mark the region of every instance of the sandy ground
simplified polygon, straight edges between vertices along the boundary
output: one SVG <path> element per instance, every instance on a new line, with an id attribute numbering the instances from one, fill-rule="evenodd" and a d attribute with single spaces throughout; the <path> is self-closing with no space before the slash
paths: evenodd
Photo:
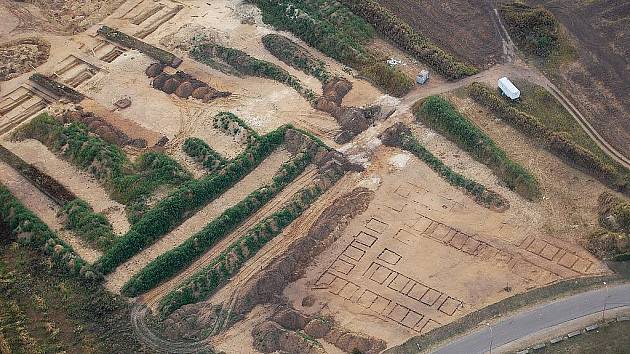
<path id="1" fill-rule="evenodd" d="M 127 232 L 130 226 L 125 214 L 125 210 L 123 205 L 111 199 L 100 183 L 86 173 L 77 171 L 76 167 L 59 158 L 38 141 L 29 139 L 18 143 L 3 141 L 2 144 L 28 163 L 32 164 L 39 169 L 61 183 L 76 195 L 88 203 L 96 212 L 104 214 L 109 220 L 117 234 L 123 234 Z"/>
<path id="2" fill-rule="evenodd" d="M 346 328 L 385 339 L 389 346 L 400 343 L 412 335 L 425 332 L 506 297 L 564 278 L 606 272 L 606 268 L 579 247 L 547 238 L 540 228 L 542 223 L 536 205 L 516 203 L 504 213 L 493 212 L 478 205 L 458 190 L 447 184 L 426 166 L 414 157 L 407 158 L 400 150 L 382 147 L 377 150 L 373 163 L 364 175 L 380 183 L 374 200 L 366 212 L 351 222 L 343 236 L 311 263 L 304 277 L 285 289 L 285 294 L 295 308 L 311 313 L 331 314 Z M 316 298 L 314 306 L 304 307 L 301 300 L 310 294 Z M 518 197 L 505 193 L 511 203 Z"/>
<path id="3" fill-rule="evenodd" d="M 60 208 L 45 195 L 33 186 L 16 171 L 3 162 L 0 162 L 0 182 L 10 190 L 13 195 L 23 203 L 23 205 L 35 214 L 53 230 L 57 232 L 61 239 L 69 244 L 81 258 L 90 263 L 94 262 L 102 255 L 99 251 L 91 249 L 88 245 L 70 232 L 63 230 L 63 227 L 57 218 L 57 214 Z"/>
<path id="4" fill-rule="evenodd" d="M 161 254 L 179 245 L 197 232 L 228 208 L 239 202 L 251 192 L 269 182 L 282 163 L 288 160 L 289 156 L 286 150 L 277 150 L 260 164 L 256 169 L 240 181 L 232 188 L 207 205 L 179 226 L 158 241 L 118 267 L 116 271 L 107 276 L 105 286 L 112 292 L 119 293 L 122 286 L 136 273 Z"/>

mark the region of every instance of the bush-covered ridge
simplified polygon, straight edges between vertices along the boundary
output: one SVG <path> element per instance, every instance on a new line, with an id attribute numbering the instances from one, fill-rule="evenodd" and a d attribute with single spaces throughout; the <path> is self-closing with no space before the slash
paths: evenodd
<path id="1" fill-rule="evenodd" d="M 217 173 L 209 175 L 201 179 L 189 181 L 181 185 L 173 192 L 148 211 L 131 227 L 130 231 L 118 240 L 99 261 L 104 273 L 108 273 L 112 271 L 118 266 L 152 244 L 192 215 L 197 210 L 213 200 L 230 188 L 255 168 L 279 146 L 283 143 L 284 134 L 289 127 L 283 126 L 259 138 L 242 153 L 228 163 Z"/>
<path id="2" fill-rule="evenodd" d="M 206 142 L 198 138 L 192 137 L 188 137 L 185 141 L 182 147 L 183 151 L 210 172 L 213 172 L 223 167 L 227 161 L 227 160 L 210 147 Z"/>
<path id="3" fill-rule="evenodd" d="M 408 92 L 414 85 L 413 80 L 396 68 L 392 68 L 365 49 L 360 40 L 345 32 L 342 26 L 337 25 L 337 18 L 325 15 L 327 9 L 332 7 L 339 8 L 339 2 L 332 0 L 316 0 L 302 1 L 290 0 L 286 1 L 276 0 L 251 0 L 262 10 L 263 22 L 273 25 L 277 29 L 290 31 L 306 43 L 343 64 L 358 70 L 360 74 L 389 94 L 399 97 Z M 355 16 L 355 21 L 361 21 Z"/>
<path id="4" fill-rule="evenodd" d="M 292 181 L 301 174 L 314 157 L 312 153 L 307 151 L 302 151 L 294 156 L 291 160 L 283 164 L 275 175 L 271 184 L 260 187 L 234 206 L 229 208 L 199 231 L 179 246 L 159 256 L 131 278 L 122 288 L 122 293 L 129 296 L 136 296 L 149 290 L 187 267 L 219 241 L 225 237 L 242 222 L 252 215 L 279 193 Z"/>
<path id="5" fill-rule="evenodd" d="M 18 243 L 50 256 L 55 266 L 66 271 L 70 274 L 79 276 L 84 279 L 90 281 L 99 281 L 103 276 L 78 256 L 71 246 L 67 244 L 39 218 L 18 201 L 4 185 L 0 184 L 0 217 L 9 227 L 12 236 L 17 238 Z"/>
<path id="6" fill-rule="evenodd" d="M 97 179 L 103 182 L 114 199 L 124 204 L 128 205 L 148 197 L 157 188 L 162 185 L 175 185 L 191 179 L 191 175 L 175 161 L 163 153 L 155 152 L 148 152 L 140 156 L 135 163 L 131 162 L 120 148 L 103 140 L 99 137 L 90 134 L 87 127 L 83 123 L 74 122 L 64 126 L 61 122 L 46 113 L 42 113 L 16 131 L 13 138 L 19 140 L 30 138 L 40 141 L 50 149 L 83 170 L 88 172 Z"/>
<path id="7" fill-rule="evenodd" d="M 390 39 L 403 49 L 423 62 L 430 66 L 448 79 L 453 80 L 476 74 L 479 71 L 474 67 L 457 60 L 457 59 L 414 31 L 409 25 L 375 0 L 338 0 L 343 4 L 349 8 L 356 14 L 360 16 L 375 27 L 381 34 Z"/>
<path id="8" fill-rule="evenodd" d="M 476 159 L 490 167 L 497 176 L 509 188 L 525 198 L 531 200 L 536 199 L 540 194 L 538 183 L 534 176 L 520 165 L 512 161 L 502 149 L 496 145 L 494 141 L 473 123 L 461 114 L 444 98 L 437 96 L 431 96 L 426 99 L 415 113 L 416 117 L 447 136 L 463 149 L 468 152 Z"/>
<path id="9" fill-rule="evenodd" d="M 84 201 L 80 199 L 75 199 L 65 205 L 59 213 L 63 220 L 64 225 L 67 229 L 71 230 L 84 241 L 92 247 L 103 251 L 110 247 L 115 241 L 115 237 L 112 225 L 103 214 L 97 213 Z"/>
<path id="10" fill-rule="evenodd" d="M 601 228 L 592 234 L 587 239 L 586 248 L 591 252 L 601 258 L 607 258 L 619 261 L 626 261 L 630 260 L 630 202 L 622 199 L 608 192 L 603 192 L 598 199 L 598 207 L 599 221 Z"/>
<path id="11" fill-rule="evenodd" d="M 324 62 L 311 55 L 308 50 L 286 37 L 276 34 L 267 34 L 262 38 L 262 42 L 266 49 L 277 58 L 286 64 L 302 71 L 307 74 L 315 77 L 323 83 L 329 82 L 331 75 L 327 70 Z"/>
<path id="12" fill-rule="evenodd" d="M 621 167 L 606 163 L 590 151 L 570 140 L 567 134 L 550 130 L 537 118 L 521 111 L 511 106 L 493 90 L 479 83 L 473 83 L 468 88 L 468 95 L 477 102 L 490 110 L 499 118 L 514 126 L 525 134 L 545 145 L 549 150 L 571 164 L 579 167 L 598 178 L 612 187 L 624 193 L 630 193 L 630 174 Z"/>
<path id="13" fill-rule="evenodd" d="M 387 130 L 381 137 L 385 145 L 399 147 L 410 152 L 424 162 L 450 184 L 463 189 L 465 193 L 470 195 L 477 203 L 486 207 L 498 210 L 506 210 L 509 206 L 509 202 L 496 192 L 488 189 L 483 185 L 460 174 L 454 171 L 428 150 L 413 136 L 409 128 L 400 123 L 398 123 Z"/>
<path id="14" fill-rule="evenodd" d="M 305 88 L 299 80 L 277 65 L 266 61 L 255 58 L 240 50 L 209 43 L 205 43 L 192 48 L 190 52 L 191 57 L 203 63 L 206 57 L 214 58 L 218 58 L 242 74 L 270 79 L 284 84 L 294 89 L 301 95 L 310 102 L 314 102 L 316 95 L 312 90 Z"/>
<path id="15" fill-rule="evenodd" d="M 558 45 L 558 37 L 559 25 L 552 13 L 540 6 L 532 7 L 520 2 L 504 4 L 500 7 L 500 12 L 505 22 L 508 31 L 517 44 L 524 52 L 541 57 L 548 57 Z"/>

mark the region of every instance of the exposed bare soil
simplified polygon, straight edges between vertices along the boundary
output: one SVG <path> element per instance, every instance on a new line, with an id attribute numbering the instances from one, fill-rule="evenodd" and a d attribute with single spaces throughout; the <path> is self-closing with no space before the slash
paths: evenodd
<path id="1" fill-rule="evenodd" d="M 384 0 L 379 2 L 405 21 L 421 34 L 446 50 L 471 63 L 482 68 L 486 68 L 501 61 L 502 47 L 501 39 L 493 23 L 491 9 L 481 0 L 431 0 L 427 1 L 407 0 Z"/>

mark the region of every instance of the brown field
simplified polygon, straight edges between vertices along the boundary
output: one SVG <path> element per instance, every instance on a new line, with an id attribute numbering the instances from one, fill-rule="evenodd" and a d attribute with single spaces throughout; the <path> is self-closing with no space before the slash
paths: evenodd
<path id="1" fill-rule="evenodd" d="M 501 61 L 502 51 L 501 39 L 494 25 L 491 7 L 487 6 L 485 1 L 473 0 L 431 0 L 427 1 L 407 0 L 385 0 L 379 2 L 413 27 L 418 32 L 444 49 L 454 54 L 465 61 L 482 68 L 487 68 Z"/>

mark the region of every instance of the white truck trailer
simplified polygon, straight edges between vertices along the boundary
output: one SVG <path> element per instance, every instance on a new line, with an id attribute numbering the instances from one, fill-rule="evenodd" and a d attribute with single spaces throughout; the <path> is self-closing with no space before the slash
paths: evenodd
<path id="1" fill-rule="evenodd" d="M 502 94 L 508 97 L 513 100 L 518 99 L 520 96 L 520 91 L 507 77 L 503 77 L 498 80 L 498 88 L 501 90 Z"/>

